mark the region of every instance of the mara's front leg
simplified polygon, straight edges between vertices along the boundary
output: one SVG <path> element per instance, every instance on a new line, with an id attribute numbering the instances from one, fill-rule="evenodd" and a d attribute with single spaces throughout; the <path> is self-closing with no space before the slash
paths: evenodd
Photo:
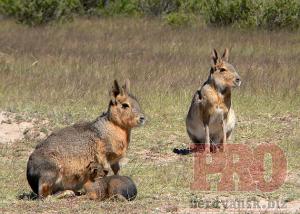
<path id="1" fill-rule="evenodd" d="M 111 164 L 111 168 L 114 174 L 117 175 L 118 175 L 120 169 L 120 165 L 119 162 L 115 162 L 117 163 Z"/>
<path id="2" fill-rule="evenodd" d="M 209 136 L 210 132 L 209 134 L 209 128 L 208 124 L 205 124 L 205 152 L 208 152 L 209 154 L 210 150 L 210 134 Z"/>
<path id="3" fill-rule="evenodd" d="M 105 175 L 106 173 L 106 176 L 109 172 L 111 168 L 111 167 L 108 161 L 105 153 L 103 153 L 105 154 L 101 153 L 96 155 L 98 163 L 102 165 L 103 167 L 103 171 Z"/>
<path id="4" fill-rule="evenodd" d="M 108 174 L 111 168 L 108 160 L 106 154 L 110 151 L 107 151 L 106 144 L 100 140 L 97 140 L 96 143 L 97 152 L 96 153 L 96 158 L 99 164 L 100 164 L 104 167 L 103 168 L 104 173 Z"/>

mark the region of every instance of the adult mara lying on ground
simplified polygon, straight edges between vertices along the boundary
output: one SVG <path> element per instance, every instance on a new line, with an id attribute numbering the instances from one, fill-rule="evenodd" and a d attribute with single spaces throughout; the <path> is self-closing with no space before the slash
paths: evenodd
<path id="1" fill-rule="evenodd" d="M 114 81 L 113 87 L 110 93 L 111 97 L 107 112 L 98 117 L 94 121 L 77 124 L 62 129 L 52 134 L 37 146 L 29 158 L 27 166 L 27 179 L 33 191 L 41 197 L 45 197 L 51 194 L 59 194 L 66 190 L 77 191 L 81 189 L 86 184 L 90 184 L 90 165 L 100 164 L 103 176 L 105 176 L 111 168 L 114 174 L 118 174 L 119 168 L 119 160 L 125 156 L 130 140 L 131 129 L 144 124 L 145 118 L 138 102 L 134 96 L 130 94 L 129 80 L 127 80 L 124 86 L 120 87 L 117 81 Z"/>

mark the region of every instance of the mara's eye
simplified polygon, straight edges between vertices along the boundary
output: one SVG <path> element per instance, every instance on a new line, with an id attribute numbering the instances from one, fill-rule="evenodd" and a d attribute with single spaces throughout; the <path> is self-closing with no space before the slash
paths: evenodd
<path id="1" fill-rule="evenodd" d="M 122 106 L 123 109 L 125 109 L 129 107 L 129 105 L 127 103 L 123 103 Z"/>
<path id="2" fill-rule="evenodd" d="M 220 68 L 220 72 L 223 72 L 227 70 L 224 68 Z"/>

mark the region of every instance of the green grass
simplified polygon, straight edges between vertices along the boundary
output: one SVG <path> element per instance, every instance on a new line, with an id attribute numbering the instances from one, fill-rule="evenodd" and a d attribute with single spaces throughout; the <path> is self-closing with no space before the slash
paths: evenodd
<path id="1" fill-rule="evenodd" d="M 172 28 L 154 20 L 115 19 L 77 20 L 72 23 L 34 28 L 30 28 L 15 24 L 8 20 L 0 21 L 0 109 L 13 111 L 30 118 L 49 118 L 51 128 L 62 127 L 81 120 L 91 120 L 106 110 L 109 99 L 108 92 L 115 78 L 123 81 L 126 77 L 131 80 L 132 90 L 139 100 L 148 120 L 146 125 L 133 131 L 128 156 L 130 162 L 121 169 L 121 174 L 131 176 L 138 186 L 138 196 L 136 200 L 128 203 L 91 201 L 81 197 L 59 200 L 52 198 L 42 201 L 18 200 L 17 196 L 30 191 L 25 174 L 27 160 L 37 142 L 22 141 L 7 145 L 0 145 L 0 211 L 9 212 L 71 213 L 76 212 L 89 213 L 122 212 L 137 213 L 162 212 L 167 205 L 177 206 L 178 210 L 190 208 L 192 198 L 214 199 L 218 196 L 227 198 L 280 199 L 291 201 L 300 200 L 299 170 L 300 140 L 299 126 L 300 112 L 300 75 L 298 71 L 300 66 L 300 35 L 296 32 L 235 31 L 226 28 L 216 29 L 191 27 L 183 28 Z M 264 142 L 275 143 L 284 150 L 288 160 L 288 179 L 280 189 L 272 193 L 248 192 L 221 193 L 217 192 L 194 192 L 189 189 L 193 178 L 192 156 L 177 156 L 171 152 L 173 148 L 186 147 L 190 142 L 185 130 L 185 118 L 194 91 L 206 80 L 210 63 L 210 52 L 212 48 L 222 49 L 226 47 L 232 48 L 230 58 L 242 77 L 242 86 L 233 92 L 233 105 L 238 117 L 238 123 L 234 133 L 233 143 L 245 143 L 252 147 Z M 218 208 L 213 203 L 212 208 Z"/>

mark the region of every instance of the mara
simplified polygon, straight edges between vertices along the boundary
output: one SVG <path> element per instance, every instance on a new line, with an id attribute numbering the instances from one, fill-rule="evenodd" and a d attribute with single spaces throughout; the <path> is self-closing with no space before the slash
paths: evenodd
<path id="1" fill-rule="evenodd" d="M 112 169 L 113 173 L 118 175 L 119 167 L 119 161 L 123 158 L 127 151 L 130 140 L 131 129 L 144 124 L 145 118 L 135 97 L 130 92 L 128 79 L 121 88 L 116 80 L 110 92 L 111 96 L 107 112 L 98 117 L 94 121 L 76 124 L 53 133 L 46 139 L 38 145 L 30 156 L 27 165 L 27 179 L 33 191 L 41 197 L 46 197 L 51 194 L 67 192 L 76 192 L 86 185 L 90 185 L 90 167 L 95 164 L 101 166 L 99 174 L 106 176 L 108 172 Z"/>
<path id="2" fill-rule="evenodd" d="M 215 49 L 214 49 L 211 56 L 211 67 L 207 81 L 197 90 L 193 97 L 186 120 L 187 133 L 194 144 L 198 144 L 203 150 L 213 152 L 218 151 L 223 151 L 227 140 L 230 136 L 235 126 L 236 119 L 231 100 L 232 88 L 240 86 L 242 80 L 233 65 L 228 62 L 229 51 L 226 48 L 221 58 Z"/>

